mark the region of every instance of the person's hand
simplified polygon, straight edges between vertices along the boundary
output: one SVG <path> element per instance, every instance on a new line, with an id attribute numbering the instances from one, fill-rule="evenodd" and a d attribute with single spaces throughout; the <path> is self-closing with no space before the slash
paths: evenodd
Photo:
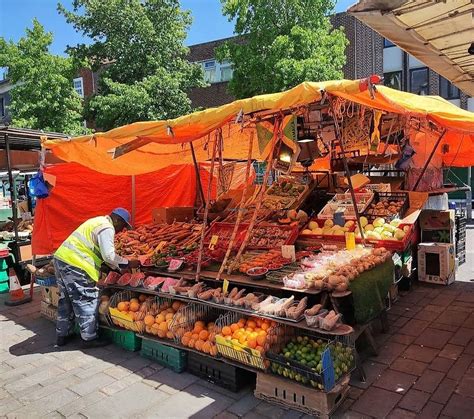
<path id="1" fill-rule="evenodd" d="M 140 265 L 140 261 L 136 259 L 131 259 L 133 260 L 129 260 L 128 267 L 128 268 L 135 269 L 133 268 L 138 268 Z"/>

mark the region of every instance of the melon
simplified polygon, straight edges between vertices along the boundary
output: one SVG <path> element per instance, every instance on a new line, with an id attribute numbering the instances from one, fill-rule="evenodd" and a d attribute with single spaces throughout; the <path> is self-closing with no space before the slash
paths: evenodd
<path id="1" fill-rule="evenodd" d="M 317 222 L 315 221 L 310 221 L 308 225 L 308 227 L 310 230 L 314 230 L 318 228 L 319 228 L 319 226 Z"/>
<path id="2" fill-rule="evenodd" d="M 399 229 L 397 229 L 394 234 L 394 237 L 398 240 L 400 241 L 403 240 L 406 234 L 403 230 Z"/>
<path id="3" fill-rule="evenodd" d="M 362 227 L 364 227 L 368 225 L 368 220 L 365 216 L 361 216 L 360 219 L 360 223 Z"/>
<path id="4" fill-rule="evenodd" d="M 364 228 L 364 229 L 366 232 L 371 231 L 375 230 L 374 229 L 374 226 L 371 224 L 367 224 Z"/>
<path id="5" fill-rule="evenodd" d="M 329 219 L 327 219 L 326 221 L 325 219 L 324 226 L 330 228 L 334 226 L 334 224 L 333 220 Z"/>
<path id="6" fill-rule="evenodd" d="M 313 234 L 313 231 L 309 229 L 304 229 L 302 232 L 303 235 L 309 235 Z"/>
<path id="7" fill-rule="evenodd" d="M 377 217 L 374 221 L 373 223 L 374 227 L 381 227 L 385 224 L 385 220 L 383 218 L 379 217 Z"/>

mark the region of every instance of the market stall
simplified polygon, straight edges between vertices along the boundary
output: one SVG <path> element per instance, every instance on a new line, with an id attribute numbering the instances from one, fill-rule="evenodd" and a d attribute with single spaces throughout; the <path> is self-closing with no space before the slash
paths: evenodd
<path id="1" fill-rule="evenodd" d="M 419 240 L 417 221 L 428 195 L 419 191 L 426 172 L 436 173 L 438 165 L 472 165 L 474 146 L 470 132 L 474 127 L 474 116 L 439 98 L 421 97 L 375 85 L 377 77 L 365 80 L 302 84 L 287 92 L 254 97 L 168 121 L 136 123 L 107 132 L 68 140 L 47 140 L 42 144 L 63 160 L 80 163 L 108 175 L 139 175 L 165 168 L 171 160 L 193 164 L 199 174 L 198 162 L 207 161 L 207 178 L 201 177 L 197 219 L 177 220 L 162 213 L 159 223 L 144 223 L 116 236 L 116 250 L 124 257 L 140 259 L 142 266 L 138 271 L 122 274 L 111 272 L 98 283 L 102 290 L 101 318 L 116 342 L 181 372 L 188 356 L 191 370 L 228 387 L 238 388 L 239 367 L 257 374 L 257 396 L 314 414 L 329 415 L 347 394 L 349 375 L 356 367 L 363 376 L 354 341 L 362 334 L 373 344 L 371 321 L 383 319 L 392 299 L 398 259 L 403 261 L 401 269 L 409 269 L 405 255 L 413 250 Z M 229 194 L 227 161 L 242 160 L 244 181 L 237 193 Z M 403 172 L 413 160 L 411 150 L 425 157 L 419 170 L 402 177 L 391 175 L 394 163 Z M 259 184 L 249 181 L 254 161 L 265 162 Z M 318 179 L 320 169 L 326 169 L 333 180 L 324 183 Z M 282 395 L 290 391 L 297 396 L 291 402 Z M 381 171 L 378 177 L 369 175 L 373 167 Z M 408 190 L 409 179 L 414 179 L 414 192 Z M 51 278 L 49 269 L 41 274 Z"/>

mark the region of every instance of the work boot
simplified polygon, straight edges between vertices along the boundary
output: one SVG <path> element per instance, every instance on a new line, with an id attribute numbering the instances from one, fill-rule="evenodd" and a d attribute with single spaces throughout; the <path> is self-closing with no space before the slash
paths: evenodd
<path id="1" fill-rule="evenodd" d="M 64 346 L 74 338 L 74 335 L 69 335 L 67 336 L 56 336 L 56 342 L 54 346 L 57 348 L 60 347 Z"/>
<path id="2" fill-rule="evenodd" d="M 87 341 L 83 340 L 82 343 L 82 348 L 84 349 L 97 348 L 106 346 L 112 343 L 108 340 L 101 338 L 97 338 L 95 339 L 89 340 Z"/>

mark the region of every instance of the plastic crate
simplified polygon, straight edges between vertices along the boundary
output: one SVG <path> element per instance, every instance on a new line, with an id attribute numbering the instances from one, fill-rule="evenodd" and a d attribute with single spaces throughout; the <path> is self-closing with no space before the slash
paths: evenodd
<path id="1" fill-rule="evenodd" d="M 132 351 L 132 352 L 140 350 L 142 343 L 142 339 L 138 336 L 133 331 L 125 330 L 118 330 L 113 330 L 112 339 L 115 344 L 120 347 L 128 351 Z"/>
<path id="2" fill-rule="evenodd" d="M 375 192 L 374 202 L 377 203 L 383 199 L 387 199 L 390 201 L 402 201 L 403 203 L 398 213 L 388 215 L 378 212 L 374 209 L 369 206 L 363 213 L 363 214 L 369 221 L 371 223 L 378 217 L 384 218 L 386 222 L 390 221 L 397 218 L 402 218 L 408 209 L 409 203 L 408 193 L 404 192 Z"/>
<path id="3" fill-rule="evenodd" d="M 207 356 L 202 356 L 193 352 L 188 352 L 188 364 L 187 371 L 214 384 L 234 392 L 237 392 L 244 387 L 255 382 L 255 374 L 224 362 L 213 359 Z"/>
<path id="4" fill-rule="evenodd" d="M 143 338 L 140 354 L 143 357 L 154 361 L 165 367 L 169 368 L 175 372 L 179 373 L 185 370 L 187 365 L 187 352 L 176 348 L 170 347 L 150 339 Z"/>

